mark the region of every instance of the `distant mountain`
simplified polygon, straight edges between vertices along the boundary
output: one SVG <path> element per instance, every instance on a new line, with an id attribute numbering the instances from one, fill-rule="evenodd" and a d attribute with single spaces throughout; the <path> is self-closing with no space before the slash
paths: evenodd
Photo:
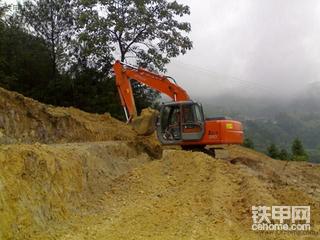
<path id="1" fill-rule="evenodd" d="M 209 99 L 201 99 L 207 116 L 229 116 L 243 122 L 246 136 L 253 140 L 257 149 L 264 152 L 269 144 L 274 143 L 281 147 L 289 150 L 292 140 L 297 137 L 301 139 L 307 149 L 312 161 L 320 162 L 320 82 L 312 82 L 299 93 L 289 99 L 273 98 L 242 97 L 229 94 Z"/>

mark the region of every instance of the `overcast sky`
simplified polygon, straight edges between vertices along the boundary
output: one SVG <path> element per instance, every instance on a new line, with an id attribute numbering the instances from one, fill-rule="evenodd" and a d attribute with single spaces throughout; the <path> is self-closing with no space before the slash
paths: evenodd
<path id="1" fill-rule="evenodd" d="M 168 67 L 168 74 L 175 78 L 193 97 L 217 95 L 226 91 L 255 93 L 259 95 L 264 94 L 274 96 L 283 93 L 290 94 L 304 88 L 308 83 L 320 80 L 320 0 L 314 0 L 200 0 L 178 0 L 178 2 L 190 5 L 191 15 L 183 19 L 190 22 L 192 26 L 190 37 L 194 43 L 194 48 L 185 55 L 172 60 L 172 62 Z M 6 2 L 17 2 L 12 0 Z"/>
<path id="2" fill-rule="evenodd" d="M 290 94 L 304 87 L 307 83 L 320 80 L 320 1 L 316 0 L 205 0 L 198 1 L 194 0 L 180 0 L 179 2 L 189 5 L 191 9 L 191 16 L 186 19 L 192 23 L 191 38 L 194 42 L 194 49 L 183 56 L 173 60 L 169 68 L 169 73 L 175 76 L 181 84 L 193 94 L 197 95 L 201 94 L 210 95 L 230 88 L 234 91 L 240 86 L 242 90 L 247 89 L 250 93 L 263 92 L 272 96 L 283 91 Z"/>

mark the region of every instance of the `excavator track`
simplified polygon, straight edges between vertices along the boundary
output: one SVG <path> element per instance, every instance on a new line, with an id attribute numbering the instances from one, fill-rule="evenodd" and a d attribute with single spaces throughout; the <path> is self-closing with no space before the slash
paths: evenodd
<path id="1" fill-rule="evenodd" d="M 188 151 L 197 152 L 201 152 L 206 154 L 214 158 L 216 157 L 215 150 L 214 148 L 206 148 L 206 146 L 200 145 L 183 145 L 181 146 L 183 150 Z"/>
<path id="2" fill-rule="evenodd" d="M 206 154 L 214 158 L 221 159 L 228 159 L 229 157 L 229 152 L 226 148 L 222 147 L 216 147 L 218 146 L 212 147 L 211 147 L 200 145 L 184 145 L 182 146 L 181 146 L 183 150 L 188 151 L 197 152 L 201 152 Z"/>

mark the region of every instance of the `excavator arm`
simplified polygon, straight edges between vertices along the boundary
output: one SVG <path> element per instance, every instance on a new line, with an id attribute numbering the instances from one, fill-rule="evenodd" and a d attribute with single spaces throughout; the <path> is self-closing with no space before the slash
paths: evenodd
<path id="1" fill-rule="evenodd" d="M 133 95 L 130 79 L 135 80 L 155 90 L 168 96 L 174 101 L 186 101 L 190 99 L 186 91 L 179 86 L 173 81 L 170 80 L 169 77 L 159 75 L 146 70 L 145 69 L 132 67 L 124 64 L 119 61 L 116 61 L 113 66 L 114 71 L 116 79 L 116 84 L 120 97 L 122 106 L 124 109 L 127 121 L 131 121 L 135 117 L 137 116 L 137 112 Z"/>

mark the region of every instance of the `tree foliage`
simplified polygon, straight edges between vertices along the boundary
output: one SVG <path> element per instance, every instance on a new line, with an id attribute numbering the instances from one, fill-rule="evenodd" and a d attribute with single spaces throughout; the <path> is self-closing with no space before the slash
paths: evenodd
<path id="1" fill-rule="evenodd" d="M 106 75 L 108 75 L 112 66 L 112 62 L 117 58 L 114 54 L 113 49 L 113 44 L 106 31 L 100 22 L 99 10 L 101 7 L 96 0 L 75 0 L 73 3 L 73 13 L 75 28 L 73 36 L 69 45 L 69 65 L 72 66 L 71 71 L 81 71 L 87 68 L 93 68 L 101 72 Z"/>
<path id="2" fill-rule="evenodd" d="M 308 155 L 305 150 L 302 143 L 299 138 L 296 138 L 292 143 L 291 149 L 292 153 L 292 158 L 293 160 L 302 161 L 308 161 L 309 158 Z"/>
<path id="3" fill-rule="evenodd" d="M 35 98 L 43 100 L 43 96 L 47 83 L 52 79 L 50 54 L 43 40 L 34 36 L 25 33 L 19 26 L 12 25 L 10 26 L 6 26 L 1 32 L 0 59 L 0 71 L 2 74 L 1 85 L 6 88 L 24 93 L 27 95 L 33 95 Z"/>
<path id="4" fill-rule="evenodd" d="M 273 143 L 267 148 L 267 153 L 269 157 L 276 159 L 280 158 L 279 157 L 279 150 L 277 146 Z"/>
<path id="5" fill-rule="evenodd" d="M 308 161 L 309 157 L 304 148 L 301 141 L 297 138 L 292 142 L 291 149 L 291 154 L 289 154 L 287 150 L 283 148 L 279 151 L 279 149 L 276 144 L 273 143 L 269 145 L 269 146 L 267 149 L 267 153 L 271 158 L 283 160 L 303 161 Z"/>
<path id="6" fill-rule="evenodd" d="M 84 30 L 78 33 L 74 46 L 74 56 L 77 56 L 77 62 L 76 66 L 80 66 L 79 62 L 86 66 L 92 66 L 94 61 L 98 69 L 103 72 L 108 72 L 111 67 L 110 63 L 116 59 L 153 70 L 165 71 L 165 65 L 170 62 L 170 58 L 186 53 L 186 51 L 192 48 L 192 42 L 186 35 L 191 29 L 190 24 L 186 22 L 178 22 L 178 18 L 190 13 L 189 7 L 178 3 L 175 1 L 169 2 L 165 0 L 103 0 L 99 1 L 78 1 L 77 5 L 76 16 L 78 28 Z M 137 82 L 132 81 L 132 86 L 134 90 L 134 95 L 138 112 L 143 108 L 152 104 L 158 99 L 159 95 L 157 92 Z M 100 12 L 96 10 L 98 5 L 101 10 Z"/>
<path id="7" fill-rule="evenodd" d="M 120 53 L 120 60 L 124 61 L 128 58 L 133 59 L 135 63 L 142 66 L 161 70 L 165 70 L 165 65 L 169 63 L 170 59 L 184 53 L 188 50 L 192 48 L 192 42 L 186 35 L 191 29 L 190 24 L 186 22 L 179 22 L 177 18 L 190 14 L 189 6 L 177 3 L 176 1 L 156 0 L 102 0 L 98 3 L 102 4 L 104 14 L 100 14 L 98 28 L 101 28 L 101 32 L 106 34 L 105 38 L 110 40 L 114 49 Z"/>
<path id="8" fill-rule="evenodd" d="M 57 68 L 61 70 L 64 67 L 67 48 L 69 43 L 70 43 L 73 32 L 74 22 L 72 1 L 56 0 L 26 0 L 23 4 L 19 4 L 19 10 L 24 19 L 27 29 L 36 36 L 40 37 L 44 39 L 50 50 L 52 65 L 52 69 L 53 75 L 56 75 Z"/>
<path id="9" fill-rule="evenodd" d="M 248 138 L 248 137 L 244 139 L 244 141 L 243 146 L 251 149 L 254 149 L 254 143 L 251 138 Z"/>
<path id="10" fill-rule="evenodd" d="M 279 156 L 278 156 L 280 160 L 290 160 L 290 156 L 287 150 L 283 148 L 282 148 L 279 153 Z"/>
<path id="11" fill-rule="evenodd" d="M 193 46 L 187 35 L 190 30 L 190 24 L 179 21 L 179 17 L 189 14 L 189 8 L 175 1 L 155 0 L 73 0 L 69 1 L 57 0 L 26 0 L 20 4 L 17 12 L 10 16 L 10 23 L 4 22 L 2 17 L 6 9 L 0 6 L 0 86 L 20 92 L 25 95 L 50 104 L 66 106 L 74 106 L 92 112 L 109 112 L 119 118 L 123 117 L 122 109 L 111 70 L 113 61 L 119 58 L 124 61 L 156 70 L 165 70 L 165 66 L 171 58 L 183 54 Z M 137 110 L 155 104 L 159 95 L 155 91 L 133 81 L 132 84 L 135 91 Z"/>

